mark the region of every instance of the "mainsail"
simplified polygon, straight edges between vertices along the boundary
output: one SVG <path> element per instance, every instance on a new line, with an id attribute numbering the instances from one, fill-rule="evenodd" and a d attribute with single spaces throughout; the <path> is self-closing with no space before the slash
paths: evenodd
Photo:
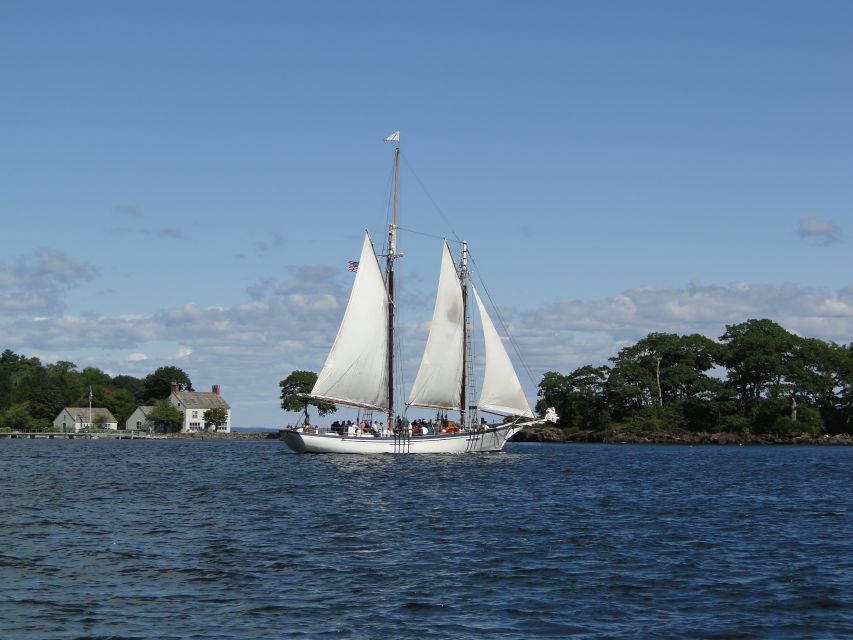
<path id="1" fill-rule="evenodd" d="M 408 405 L 456 410 L 460 409 L 463 368 L 463 334 L 464 312 L 462 290 L 449 247 L 445 241 L 443 248 L 438 288 L 430 330 L 422 360 L 408 400 Z"/>
<path id="2" fill-rule="evenodd" d="M 485 369 L 479 405 L 479 410 L 506 415 L 517 415 L 532 418 L 533 415 L 512 364 L 500 338 L 475 288 L 471 285 L 478 307 L 484 334 L 485 348 Z"/>
<path id="3" fill-rule="evenodd" d="M 369 236 L 366 232 L 355 279 L 346 310 L 333 346 L 310 394 L 311 397 L 348 405 L 384 411 L 388 409 L 388 314 L 389 300 L 382 273 Z"/>

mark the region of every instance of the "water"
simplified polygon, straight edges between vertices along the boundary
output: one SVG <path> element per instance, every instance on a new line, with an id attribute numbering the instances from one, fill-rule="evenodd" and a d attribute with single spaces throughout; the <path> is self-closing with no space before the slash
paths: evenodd
<path id="1" fill-rule="evenodd" d="M 510 445 L 502 455 L 397 457 L 297 456 L 276 441 L 88 441 L 0 440 L 0 480 L 4 486 L 0 519 L 0 638 L 30 639 L 79 638 L 423 638 L 837 638 L 853 636 L 853 448 L 796 448 Z"/>

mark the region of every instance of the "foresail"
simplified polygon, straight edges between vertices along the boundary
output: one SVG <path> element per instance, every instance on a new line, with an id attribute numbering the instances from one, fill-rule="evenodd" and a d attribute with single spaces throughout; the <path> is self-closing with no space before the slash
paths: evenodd
<path id="1" fill-rule="evenodd" d="M 473 284 L 471 288 L 475 296 L 483 328 L 485 344 L 485 369 L 479 405 L 480 410 L 507 415 L 518 415 L 532 418 L 533 414 L 522 389 L 516 373 L 504 346 Z"/>
<path id="2" fill-rule="evenodd" d="M 369 237 L 366 233 L 351 294 L 335 341 L 310 395 L 329 401 L 387 411 L 388 403 L 387 393 L 388 385 L 387 360 L 388 352 L 388 296 L 381 270 Z"/>
<path id="3" fill-rule="evenodd" d="M 435 305 L 428 338 L 419 369 L 408 400 L 408 404 L 418 406 L 459 410 L 461 402 L 461 389 L 463 370 L 463 360 L 462 356 L 464 312 L 461 286 L 448 245 L 445 241 L 443 248 L 439 279 Z"/>

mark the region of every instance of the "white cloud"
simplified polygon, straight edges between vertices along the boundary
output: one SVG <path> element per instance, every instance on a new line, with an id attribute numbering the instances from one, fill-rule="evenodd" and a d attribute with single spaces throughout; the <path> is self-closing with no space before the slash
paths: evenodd
<path id="1" fill-rule="evenodd" d="M 628 290 L 617 296 L 592 301 L 560 300 L 548 306 L 521 314 L 517 323 L 516 337 L 531 353 L 526 357 L 538 372 L 551 369 L 568 370 L 590 363 L 604 362 L 621 348 L 655 331 L 685 334 L 699 333 L 715 339 L 724 333 L 726 324 L 735 324 L 751 318 L 770 318 L 795 333 L 845 343 L 853 340 L 853 286 L 833 292 L 808 289 L 791 284 L 773 285 L 738 283 L 723 286 L 692 283 L 684 288 L 647 288 Z"/>
<path id="2" fill-rule="evenodd" d="M 242 410 L 248 412 L 237 422 L 242 425 L 274 425 L 281 413 L 278 407 L 278 382 L 294 369 L 319 370 L 337 330 L 349 290 L 328 268 L 294 269 L 289 279 L 279 284 L 266 283 L 263 297 L 229 307 L 204 307 L 192 302 L 151 315 L 80 315 L 42 318 L 39 322 L 21 318 L 0 325 L 0 344 L 21 352 L 48 352 L 76 362 L 90 358 L 91 349 L 116 352 L 113 361 L 93 363 L 101 368 L 143 377 L 161 365 L 175 364 L 186 370 L 198 389 L 219 382 L 238 416 Z M 536 384 L 546 370 L 569 371 L 586 364 L 603 364 L 621 348 L 654 331 L 703 334 L 715 339 L 724 333 L 726 325 L 764 316 L 799 334 L 847 343 L 853 339 L 853 285 L 836 291 L 819 291 L 791 284 L 771 285 L 743 283 L 724 285 L 693 283 L 681 288 L 638 288 L 597 300 L 562 299 L 533 310 L 502 309 L 534 378 L 531 382 L 520 369 L 519 373 L 530 399 L 535 398 Z M 405 375 L 413 379 L 432 309 L 423 309 L 423 316 L 401 322 Z M 175 345 L 162 352 L 162 344 Z"/>
<path id="3" fill-rule="evenodd" d="M 799 222 L 797 233 L 801 238 L 813 238 L 817 240 L 822 244 L 830 244 L 840 240 L 840 229 L 837 225 L 830 221 L 818 218 L 802 218 Z"/>
<path id="4" fill-rule="evenodd" d="M 61 293 L 85 281 L 93 279 L 97 273 L 97 269 L 91 265 L 73 259 L 56 250 L 43 248 L 36 251 L 34 255 L 20 260 L 15 264 L 10 266 L 0 262 L 0 315 L 12 316 L 33 313 L 55 313 L 61 309 Z"/>

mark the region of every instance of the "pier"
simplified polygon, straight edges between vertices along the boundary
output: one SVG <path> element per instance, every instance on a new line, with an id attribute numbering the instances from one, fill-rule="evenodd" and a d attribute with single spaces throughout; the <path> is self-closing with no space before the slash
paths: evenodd
<path id="1" fill-rule="evenodd" d="M 152 439 L 159 436 L 152 436 L 141 431 L 132 431 L 87 432 L 22 432 L 18 431 L 8 432 L 0 432 L 0 439 L 107 439 L 118 440 L 126 439 L 130 440 L 135 439 Z"/>

